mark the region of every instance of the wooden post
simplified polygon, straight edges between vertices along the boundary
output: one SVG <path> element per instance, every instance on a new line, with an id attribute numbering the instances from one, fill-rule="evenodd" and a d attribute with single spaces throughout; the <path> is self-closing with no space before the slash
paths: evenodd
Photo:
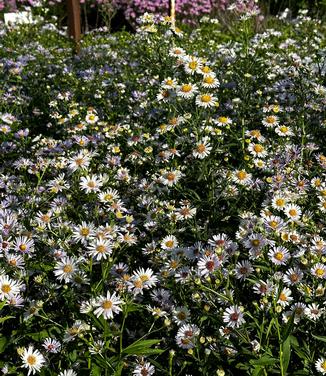
<path id="1" fill-rule="evenodd" d="M 176 15 L 175 8 L 175 0 L 169 0 L 169 15 L 171 18 L 171 22 L 173 29 L 175 26 L 175 19 Z"/>
<path id="2" fill-rule="evenodd" d="M 80 19 L 81 15 L 80 6 L 80 1 L 78 0 L 67 0 L 68 20 L 68 28 L 69 36 L 73 38 L 75 42 L 75 49 L 76 53 L 79 53 L 80 46 L 81 30 L 81 23 Z"/>

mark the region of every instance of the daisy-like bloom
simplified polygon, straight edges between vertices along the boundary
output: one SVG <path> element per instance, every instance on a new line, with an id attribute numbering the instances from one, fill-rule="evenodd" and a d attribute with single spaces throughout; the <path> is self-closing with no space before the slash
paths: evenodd
<path id="1" fill-rule="evenodd" d="M 21 253 L 26 254 L 30 253 L 34 251 L 34 240 L 29 238 L 25 236 L 16 237 L 13 243 L 14 250 Z"/>
<path id="2" fill-rule="evenodd" d="M 180 179 L 183 175 L 181 171 L 179 170 L 173 170 L 169 171 L 166 171 L 164 174 L 163 172 L 162 181 L 163 184 L 168 186 L 171 187 L 176 184 L 177 184 Z"/>
<path id="3" fill-rule="evenodd" d="M 21 356 L 22 362 L 23 360 L 23 365 L 21 365 L 25 368 L 28 368 L 28 376 L 32 373 L 33 374 L 35 374 L 35 372 L 39 372 L 42 367 L 43 367 L 45 362 L 45 358 L 43 356 L 38 350 L 34 350 L 34 346 L 29 346 L 28 348 L 24 348 L 24 350 Z"/>
<path id="4" fill-rule="evenodd" d="M 188 321 L 190 317 L 190 312 L 188 308 L 183 306 L 184 307 L 177 307 L 174 309 L 173 310 L 173 314 L 172 319 L 177 325 L 181 325 Z"/>
<path id="5" fill-rule="evenodd" d="M 59 373 L 58 376 L 77 376 L 77 374 L 74 370 L 70 369 L 66 369 L 68 370 L 65 370 Z"/>
<path id="6" fill-rule="evenodd" d="M 165 79 L 164 79 L 161 84 L 161 85 L 163 89 L 169 89 L 171 90 L 176 88 L 177 84 L 177 83 L 176 79 L 169 77 Z"/>
<path id="7" fill-rule="evenodd" d="M 7 300 L 6 304 L 12 306 L 16 307 L 17 308 L 22 308 L 24 306 L 24 302 L 25 302 L 24 298 L 18 294 L 19 295 L 11 295 L 9 299 Z"/>
<path id="8" fill-rule="evenodd" d="M 86 116 L 85 119 L 85 121 L 89 124 L 95 124 L 99 119 L 99 118 L 93 111 L 89 111 Z"/>
<path id="9" fill-rule="evenodd" d="M 295 221 L 300 219 L 302 213 L 301 209 L 298 205 L 292 204 L 287 204 L 283 209 L 286 216 L 290 219 Z"/>
<path id="10" fill-rule="evenodd" d="M 50 338 L 46 338 L 44 341 L 42 346 L 44 347 L 47 352 L 52 353 L 57 353 L 59 352 L 61 348 L 61 344 L 58 340 Z"/>
<path id="11" fill-rule="evenodd" d="M 194 347 L 195 347 L 197 338 L 198 337 L 200 333 L 199 329 L 196 325 L 192 324 L 185 324 L 180 327 L 177 333 L 176 338 L 176 342 L 180 348 L 186 349 L 190 349 Z"/>
<path id="12" fill-rule="evenodd" d="M 238 262 L 235 267 L 235 276 L 237 279 L 244 280 L 251 274 L 254 270 L 251 263 L 249 261 L 245 260 L 244 261 Z"/>
<path id="13" fill-rule="evenodd" d="M 319 263 L 318 263 L 312 267 L 311 270 L 311 274 L 316 277 L 322 279 L 326 279 L 326 265 Z"/>
<path id="14" fill-rule="evenodd" d="M 222 234 L 213 235 L 212 237 L 213 238 L 208 240 L 208 244 L 213 247 L 216 248 L 221 248 L 225 249 L 230 247 L 232 243 L 229 238 L 226 234 L 222 233 Z"/>
<path id="15" fill-rule="evenodd" d="M 262 120 L 262 124 L 266 126 L 268 128 L 272 128 L 277 126 L 278 124 L 279 126 L 279 120 L 277 116 L 273 115 L 269 115 Z"/>
<path id="16" fill-rule="evenodd" d="M 105 342 L 101 340 L 97 340 L 90 344 L 89 351 L 90 353 L 95 355 L 96 354 L 101 354 L 103 350 L 105 347 Z"/>
<path id="17" fill-rule="evenodd" d="M 97 307 L 94 312 L 95 316 L 97 317 L 101 317 L 99 316 L 103 315 L 104 319 L 108 319 L 113 318 L 113 314 L 116 314 L 123 310 L 119 306 L 124 303 L 123 302 L 120 298 L 115 292 L 111 295 L 109 291 L 107 291 L 107 295 L 105 296 L 101 296 L 97 298 L 95 303 L 95 307 Z"/>
<path id="18" fill-rule="evenodd" d="M 205 276 L 210 274 L 212 273 L 220 267 L 221 263 L 220 261 L 215 254 L 211 254 L 213 255 L 207 256 L 205 255 L 199 259 L 197 265 L 199 273 L 201 276 Z"/>
<path id="19" fill-rule="evenodd" d="M 255 157 L 262 158 L 267 155 L 267 152 L 265 148 L 262 144 L 254 143 L 250 143 L 248 146 L 248 151 Z"/>
<path id="20" fill-rule="evenodd" d="M 154 374 L 155 372 L 155 367 L 148 362 L 144 362 L 146 363 L 139 364 L 136 366 L 132 373 L 133 375 L 146 376 L 150 376 Z"/>
<path id="21" fill-rule="evenodd" d="M 195 216 L 197 210 L 196 208 L 192 208 L 188 205 L 185 205 L 178 209 L 177 210 L 175 214 L 176 214 L 176 219 L 180 221 L 189 219 Z"/>
<path id="22" fill-rule="evenodd" d="M 0 275 L 0 300 L 8 299 L 12 296 L 14 296 L 18 295 L 23 286 L 24 285 L 20 282 L 16 281 L 12 279 L 6 275 Z"/>
<path id="23" fill-rule="evenodd" d="M 285 224 L 282 218 L 277 216 L 271 215 L 267 215 L 269 216 L 264 216 L 264 225 L 266 226 L 267 230 L 278 231 L 285 227 Z"/>
<path id="24" fill-rule="evenodd" d="M 250 138 L 251 139 L 255 139 L 260 142 L 264 142 L 265 141 L 265 137 L 263 137 L 260 131 L 260 130 L 255 129 L 253 130 L 247 130 L 245 133 L 246 137 Z"/>
<path id="25" fill-rule="evenodd" d="M 326 212 L 326 199 L 321 199 L 319 203 L 318 202 L 318 207 L 321 212 L 324 213 Z"/>
<path id="26" fill-rule="evenodd" d="M 118 236 L 118 242 L 120 243 L 124 243 L 129 245 L 133 245 L 137 243 L 137 236 L 133 233 L 131 233 L 127 231 L 127 232 Z"/>
<path id="27" fill-rule="evenodd" d="M 268 295 L 273 291 L 274 287 L 272 282 L 270 281 L 263 281 L 261 280 L 258 282 L 254 284 L 253 289 L 255 293 L 263 296 L 267 296 Z"/>
<path id="28" fill-rule="evenodd" d="M 108 240 L 101 238 L 100 239 L 96 239 L 87 247 L 88 251 L 89 249 L 88 254 L 96 260 L 98 261 L 102 259 L 106 260 L 112 253 L 112 242 Z"/>
<path id="29" fill-rule="evenodd" d="M 223 314 L 223 322 L 229 327 L 233 328 L 237 328 L 241 326 L 245 321 L 244 316 L 239 306 L 235 305 L 226 309 L 224 313 Z"/>
<path id="30" fill-rule="evenodd" d="M 116 277 L 120 278 L 124 276 L 128 271 L 129 269 L 128 265 L 127 265 L 123 263 L 120 263 L 113 265 L 111 269 L 111 274 Z"/>
<path id="31" fill-rule="evenodd" d="M 74 274 L 78 272 L 78 260 L 74 257 L 63 257 L 60 261 L 59 260 L 55 266 L 54 271 L 55 275 L 59 281 L 63 281 L 66 283 L 71 282 L 74 275 Z"/>
<path id="32" fill-rule="evenodd" d="M 73 228 L 73 233 L 72 238 L 76 241 L 80 241 L 84 244 L 86 244 L 87 240 L 95 236 L 94 224 L 89 224 L 84 221 L 80 224 L 82 225 L 78 225 Z"/>
<path id="33" fill-rule="evenodd" d="M 277 304 L 282 305 L 280 306 L 284 307 L 288 305 L 293 301 L 293 297 L 291 295 L 292 293 L 290 289 L 286 287 L 281 290 L 282 291 L 277 290 L 276 292 Z"/>
<path id="34" fill-rule="evenodd" d="M 277 247 L 276 247 L 269 250 L 268 255 L 269 259 L 276 265 L 285 265 L 289 259 L 290 258 L 290 254 L 288 250 L 284 247 L 281 246 Z"/>
<path id="35" fill-rule="evenodd" d="M 23 256 L 19 255 L 11 254 L 6 254 L 7 264 L 14 268 L 23 269 L 24 269 L 25 264 Z"/>
<path id="36" fill-rule="evenodd" d="M 275 209 L 282 210 L 286 207 L 288 199 L 282 194 L 276 194 L 272 199 L 272 207 Z"/>
<path id="37" fill-rule="evenodd" d="M 195 103 L 200 107 L 207 108 L 216 106 L 217 102 L 217 98 L 215 97 L 211 94 L 207 93 L 203 93 L 196 96 L 196 100 Z"/>
<path id="38" fill-rule="evenodd" d="M 99 198 L 101 202 L 107 203 L 111 203 L 114 201 L 116 201 L 120 199 L 119 194 L 117 190 L 109 188 L 109 189 L 104 192 L 102 192 L 99 194 Z"/>
<path id="39" fill-rule="evenodd" d="M 155 98 L 159 101 L 166 103 L 170 101 L 175 97 L 175 93 L 171 90 L 165 89 L 161 89 Z"/>
<path id="40" fill-rule="evenodd" d="M 88 154 L 81 152 L 79 153 L 70 159 L 68 161 L 68 168 L 72 171 L 74 172 L 81 169 L 86 169 L 89 167 L 91 160 L 90 156 Z"/>
<path id="41" fill-rule="evenodd" d="M 219 80 L 215 77 L 215 74 L 211 73 L 212 74 L 205 75 L 203 79 L 202 84 L 201 84 L 203 88 L 207 89 L 218 88 L 220 84 Z"/>
<path id="42" fill-rule="evenodd" d="M 189 99 L 193 97 L 198 91 L 198 89 L 197 85 L 189 83 L 187 83 L 180 85 L 177 89 L 177 96 L 187 99 Z"/>
<path id="43" fill-rule="evenodd" d="M 284 125 L 280 125 L 275 128 L 275 131 L 279 136 L 283 137 L 287 137 L 295 135 L 291 128 Z"/>
<path id="44" fill-rule="evenodd" d="M 186 73 L 192 75 L 195 73 L 200 73 L 200 69 L 202 66 L 203 65 L 200 59 L 195 57 L 196 56 L 190 56 L 185 58 L 184 67 Z"/>
<path id="45" fill-rule="evenodd" d="M 318 320 L 325 311 L 325 308 L 321 308 L 315 303 L 311 303 L 313 304 L 309 304 L 305 309 L 305 315 L 310 319 L 315 321 Z"/>
<path id="46" fill-rule="evenodd" d="M 148 268 L 145 270 L 144 268 L 140 268 L 134 272 L 131 278 L 131 280 L 141 280 L 143 285 L 145 289 L 148 289 L 153 287 L 157 284 L 158 280 L 158 279 L 154 274 L 153 270 L 149 268 Z"/>
<path id="47" fill-rule="evenodd" d="M 230 117 L 224 116 L 219 116 L 218 118 L 213 120 L 214 124 L 218 126 L 224 126 L 232 124 L 232 119 L 228 118 Z"/>
<path id="48" fill-rule="evenodd" d="M 50 211 L 45 213 L 43 213 L 39 211 L 36 215 L 36 220 L 39 226 L 44 227 L 49 227 L 51 226 L 52 214 Z"/>
<path id="49" fill-rule="evenodd" d="M 169 56 L 174 57 L 180 58 L 181 57 L 185 55 L 185 50 L 181 48 L 177 47 L 175 47 L 169 50 Z"/>
<path id="50" fill-rule="evenodd" d="M 243 185 L 248 185 L 252 180 L 252 174 L 248 173 L 244 170 L 236 170 L 232 176 L 232 181 L 234 181 L 236 183 Z"/>
<path id="51" fill-rule="evenodd" d="M 296 268 L 291 268 L 284 274 L 283 279 L 282 277 L 284 283 L 289 286 L 291 286 L 300 283 L 303 277 L 303 273 L 299 267 L 294 267 Z"/>
<path id="52" fill-rule="evenodd" d="M 243 243 L 246 248 L 251 250 L 258 251 L 260 250 L 266 245 L 267 241 L 265 237 L 261 234 L 253 233 L 248 236 L 248 237 Z"/>
<path id="53" fill-rule="evenodd" d="M 98 192 L 103 184 L 103 180 L 102 177 L 94 175 L 91 176 L 81 177 L 80 182 L 80 187 L 81 189 L 86 191 L 86 193 L 97 192 Z"/>
<path id="54" fill-rule="evenodd" d="M 322 374 L 326 374 L 326 359 L 323 357 L 319 358 L 315 363 L 315 366 L 318 372 L 320 372 Z"/>
<path id="55" fill-rule="evenodd" d="M 209 155 L 212 149 L 212 147 L 209 142 L 209 138 L 208 137 L 204 137 L 203 139 L 198 142 L 195 149 L 193 150 L 192 155 L 196 158 L 203 159 Z"/>

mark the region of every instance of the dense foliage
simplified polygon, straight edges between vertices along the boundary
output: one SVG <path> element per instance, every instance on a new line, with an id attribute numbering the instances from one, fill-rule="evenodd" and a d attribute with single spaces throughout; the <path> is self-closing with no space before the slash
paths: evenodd
<path id="1" fill-rule="evenodd" d="M 158 21 L 146 13 L 136 34 L 111 34 L 98 30 L 85 35 L 79 56 L 73 56 L 71 43 L 62 31 L 48 23 L 9 28 L 1 26 L 0 53 L 1 74 L 0 123 L 0 305 L 1 312 L 0 363 L 3 374 L 22 375 L 34 373 L 46 376 L 107 375 L 307 375 L 326 374 L 325 333 L 326 223 L 326 119 L 326 77 L 325 25 L 302 12 L 293 22 L 275 18 L 271 26 L 256 32 L 257 24 L 250 14 L 230 24 L 227 33 L 215 19 L 204 18 L 200 26 L 188 34 L 171 27 L 168 19 Z"/>

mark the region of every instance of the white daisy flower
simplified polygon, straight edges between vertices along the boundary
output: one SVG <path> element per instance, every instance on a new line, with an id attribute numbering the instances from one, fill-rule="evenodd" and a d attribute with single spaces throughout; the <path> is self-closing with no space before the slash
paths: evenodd
<path id="1" fill-rule="evenodd" d="M 112 242 L 106 239 L 101 238 L 95 240 L 87 247 L 88 251 L 88 254 L 96 260 L 99 261 L 102 259 L 106 260 L 112 253 L 113 249 L 112 248 Z"/>
<path id="2" fill-rule="evenodd" d="M 78 272 L 78 260 L 74 257 L 64 257 L 59 261 L 57 263 L 54 269 L 54 273 L 58 280 L 67 283 L 72 281 L 74 274 Z"/>
<path id="3" fill-rule="evenodd" d="M 81 177 L 80 182 L 80 187 L 81 189 L 86 191 L 86 193 L 97 192 L 98 192 L 103 184 L 103 180 L 102 177 L 94 175 L 91 176 Z"/>
<path id="4" fill-rule="evenodd" d="M 205 137 L 197 143 L 196 147 L 193 151 L 192 154 L 195 158 L 202 159 L 203 159 L 209 155 L 212 149 L 212 147 L 209 142 L 209 138 L 207 137 Z"/>
<path id="5" fill-rule="evenodd" d="M 58 340 L 50 338 L 46 338 L 43 342 L 43 346 L 47 352 L 52 353 L 57 353 L 59 352 L 61 348 L 61 344 Z"/>
<path id="6" fill-rule="evenodd" d="M 181 326 L 178 331 L 176 337 L 176 341 L 179 347 L 185 349 L 190 349 L 194 347 L 195 347 L 197 338 L 198 337 L 200 333 L 199 329 L 196 325 L 190 324 L 186 324 L 182 326 Z"/>
<path id="7" fill-rule="evenodd" d="M 326 265 L 319 263 L 318 263 L 312 267 L 311 270 L 311 274 L 316 277 L 322 279 L 326 279 Z"/>
<path id="8" fill-rule="evenodd" d="M 132 374 L 138 376 L 136 375 L 142 376 L 147 375 L 145 376 L 150 376 L 154 375 L 155 371 L 155 367 L 148 362 L 146 362 L 142 364 L 138 364 L 133 371 Z"/>
<path id="9" fill-rule="evenodd" d="M 176 237 L 173 235 L 169 235 L 165 237 L 164 237 L 161 242 L 161 248 L 165 250 L 171 250 L 175 249 L 178 245 L 178 241 Z"/>
<path id="10" fill-rule="evenodd" d="M 21 358 L 23 362 L 23 366 L 24 368 L 28 368 L 28 376 L 32 373 L 33 374 L 35 374 L 35 372 L 39 372 L 42 367 L 43 367 L 45 362 L 45 358 L 43 356 L 38 350 L 34 350 L 34 346 L 29 346 L 28 348 L 24 348 L 24 350 L 21 356 Z"/>
<path id="11" fill-rule="evenodd" d="M 21 290 L 23 286 L 24 285 L 20 282 L 16 281 L 12 279 L 6 275 L 0 275 L 0 300 L 9 299 L 13 296 L 18 295 Z"/>
<path id="12" fill-rule="evenodd" d="M 289 259 L 290 258 L 290 254 L 288 250 L 284 247 L 281 246 L 277 247 L 276 247 L 269 250 L 268 255 L 269 259 L 276 265 L 285 265 Z"/>
<path id="13" fill-rule="evenodd" d="M 218 102 L 217 103 L 217 98 L 213 96 L 214 95 L 208 93 L 204 93 L 196 96 L 196 104 L 200 107 L 207 108 L 216 106 Z"/>
<path id="14" fill-rule="evenodd" d="M 77 374 L 74 370 L 70 369 L 66 370 L 65 370 L 59 373 L 58 376 L 77 376 Z"/>
<path id="15" fill-rule="evenodd" d="M 187 99 L 189 99 L 193 97 L 198 91 L 198 89 L 197 85 L 189 83 L 187 83 L 180 85 L 177 89 L 177 96 Z"/>
<path id="16" fill-rule="evenodd" d="M 105 296 L 101 296 L 97 298 L 95 303 L 95 307 L 97 307 L 94 312 L 95 316 L 99 318 L 102 314 L 104 318 L 104 319 L 108 319 L 113 318 L 113 314 L 116 314 L 123 310 L 119 306 L 124 303 L 123 302 L 120 298 L 115 292 L 111 295 L 109 291 L 107 291 L 107 295 Z"/>
<path id="17" fill-rule="evenodd" d="M 315 366 L 318 372 L 320 372 L 322 374 L 326 374 L 326 359 L 322 357 L 320 358 L 315 362 Z"/>
<path id="18" fill-rule="evenodd" d="M 300 219 L 302 213 L 301 208 L 297 205 L 293 204 L 289 204 L 285 206 L 283 210 L 284 210 L 285 215 L 290 219 L 295 221 Z"/>
<path id="19" fill-rule="evenodd" d="M 235 305 L 228 308 L 227 308 L 223 314 L 223 322 L 229 327 L 233 328 L 237 328 L 241 326 L 245 321 L 243 314 L 239 306 Z"/>

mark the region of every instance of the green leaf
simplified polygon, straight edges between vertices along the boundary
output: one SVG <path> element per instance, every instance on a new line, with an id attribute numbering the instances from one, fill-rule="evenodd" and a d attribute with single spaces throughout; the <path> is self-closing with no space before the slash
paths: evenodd
<path id="1" fill-rule="evenodd" d="M 290 337 L 286 337 L 288 338 L 283 342 L 282 347 L 283 354 L 282 363 L 284 372 L 286 373 L 289 365 L 291 354 L 291 339 Z"/>
<path id="2" fill-rule="evenodd" d="M 15 316 L 6 316 L 1 318 L 0 319 L 0 323 L 2 323 L 12 318 L 15 318 Z"/>
<path id="3" fill-rule="evenodd" d="M 0 310 L 2 310 L 4 306 L 5 306 L 7 301 L 5 300 L 1 302 L 0 303 Z"/>
<path id="4" fill-rule="evenodd" d="M 97 365 L 93 363 L 92 365 L 91 372 L 91 376 L 101 376 L 102 369 Z"/>
<path id="5" fill-rule="evenodd" d="M 286 325 L 283 333 L 282 340 L 285 341 L 288 337 L 292 331 L 294 326 L 294 318 L 295 314 L 293 311 L 293 313 L 289 319 Z"/>
<path id="6" fill-rule="evenodd" d="M 250 364 L 260 366 L 268 365 L 272 365 L 276 363 L 274 362 L 277 362 L 277 359 L 274 358 L 267 354 L 265 354 L 260 358 L 256 360 L 257 359 L 251 359 L 249 362 Z"/>
<path id="7" fill-rule="evenodd" d="M 0 353 L 3 353 L 5 349 L 8 342 L 7 338 L 3 336 L 1 337 L 0 338 Z"/>
<path id="8" fill-rule="evenodd" d="M 258 366 L 254 368 L 251 373 L 251 376 L 259 376 L 263 375 L 263 373 L 264 367 Z"/>
<path id="9" fill-rule="evenodd" d="M 320 336 L 312 334 L 312 335 L 314 338 L 323 342 L 326 342 L 326 336 Z"/>
<path id="10" fill-rule="evenodd" d="M 135 355 L 143 355 L 158 354 L 163 352 L 165 350 L 155 349 L 151 349 L 151 346 L 155 345 L 161 342 L 161 340 L 155 339 L 150 339 L 148 340 L 143 340 L 137 341 L 132 344 L 126 348 L 122 351 L 122 354 Z"/>

